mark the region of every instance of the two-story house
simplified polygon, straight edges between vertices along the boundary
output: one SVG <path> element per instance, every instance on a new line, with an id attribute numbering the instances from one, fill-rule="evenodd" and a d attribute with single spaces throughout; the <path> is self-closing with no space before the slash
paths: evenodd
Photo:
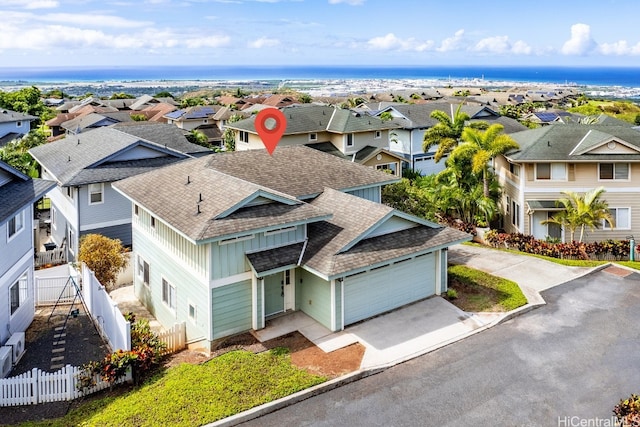
<path id="1" fill-rule="evenodd" d="M 35 307 L 34 280 L 34 227 L 34 203 L 55 186 L 55 182 L 39 179 L 33 179 L 16 170 L 5 163 L 0 161 L 0 303 L 5 306 L 0 311 L 0 343 L 4 344 L 15 332 L 24 332 L 33 320 Z"/>
<path id="2" fill-rule="evenodd" d="M 401 177 L 403 158 L 389 150 L 390 132 L 398 127 L 397 123 L 350 110 L 321 105 L 292 105 L 281 109 L 287 122 L 286 127 L 278 146 L 305 145 L 373 168 L 387 171 Z M 256 130 L 254 116 L 247 119 L 227 124 L 227 128 L 235 130 L 236 139 L 236 150 L 241 151 L 265 148 Z"/>
<path id="3" fill-rule="evenodd" d="M 301 310 L 331 331 L 342 330 L 345 326 L 424 298 L 446 291 L 447 246 L 471 239 L 468 234 L 410 216 L 378 203 L 381 185 L 399 180 L 387 174 L 302 146 L 277 147 L 271 157 L 264 149 L 229 153 L 219 153 L 169 166 L 162 170 L 136 176 L 114 183 L 114 187 L 132 201 L 133 210 L 133 250 L 136 266 L 134 285 L 136 295 L 166 328 L 185 320 L 188 341 L 212 349 L 217 340 L 236 333 L 264 328 L 267 320 L 278 314 Z"/>
<path id="4" fill-rule="evenodd" d="M 37 117 L 5 109 L 0 109 L 0 148 L 9 142 L 20 138 L 30 132 L 31 122 L 38 119 Z"/>
<path id="5" fill-rule="evenodd" d="M 504 229 L 508 232 L 518 232 L 532 235 L 538 239 L 553 238 L 565 240 L 569 238 L 558 226 L 542 223 L 561 209 L 555 202 L 564 197 L 562 191 L 571 191 L 581 194 L 601 186 L 606 189 L 601 199 L 607 202 L 616 224 L 612 227 L 604 221 L 600 228 L 586 235 L 586 241 L 594 241 L 612 239 L 622 240 L 631 235 L 640 235 L 640 202 L 637 176 L 640 176 L 640 132 L 628 126 L 572 124 L 554 124 L 543 127 L 516 133 L 510 135 L 520 146 L 519 150 L 495 158 L 494 168 L 503 190 Z"/>
<path id="6" fill-rule="evenodd" d="M 208 153 L 208 149 L 188 142 L 181 131 L 174 126 L 162 123 L 132 122 L 119 124 L 113 127 L 102 127 L 33 148 L 29 151 L 40 165 L 43 177 L 55 181 L 58 186 L 47 195 L 51 201 L 51 238 L 58 246 L 66 248 L 68 261 L 75 259 L 80 237 L 85 234 L 96 233 L 121 240 L 124 246 L 131 246 L 131 211 L 129 201 L 113 190 L 112 183 L 120 179 L 151 170 L 191 157 Z"/>

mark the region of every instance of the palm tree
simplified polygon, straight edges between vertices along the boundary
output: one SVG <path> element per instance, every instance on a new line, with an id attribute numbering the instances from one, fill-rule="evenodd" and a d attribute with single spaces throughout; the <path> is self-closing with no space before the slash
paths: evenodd
<path id="1" fill-rule="evenodd" d="M 486 128 L 488 124 L 481 122 L 467 123 L 470 119 L 469 115 L 461 111 L 462 104 L 460 104 L 452 115 L 440 110 L 433 111 L 430 116 L 439 122 L 424 133 L 422 150 L 427 153 L 433 146 L 438 145 L 434 159 L 437 163 L 457 146 L 465 126 L 469 126 L 480 129 Z"/>
<path id="2" fill-rule="evenodd" d="M 464 158 L 471 159 L 472 173 L 478 174 L 482 172 L 483 192 L 484 197 L 489 197 L 490 169 L 490 161 L 497 156 L 519 148 L 519 144 L 509 136 L 503 133 L 504 127 L 499 124 L 493 124 L 484 131 L 470 127 L 464 128 L 461 138 L 463 143 L 459 145 L 452 151 L 450 160 L 454 163 L 457 159 Z"/>
<path id="3" fill-rule="evenodd" d="M 576 229 L 580 229 L 580 233 L 579 242 L 582 242 L 585 228 L 589 227 L 592 231 L 596 229 L 605 221 L 612 227 L 614 226 L 613 222 L 613 218 L 608 208 L 608 202 L 599 199 L 605 191 L 604 187 L 599 187 L 581 195 L 572 191 L 563 191 L 564 197 L 558 200 L 556 204 L 565 208 L 554 215 L 549 219 L 542 222 L 542 224 L 556 224 L 568 230 L 570 234 L 570 240 L 574 241 Z"/>

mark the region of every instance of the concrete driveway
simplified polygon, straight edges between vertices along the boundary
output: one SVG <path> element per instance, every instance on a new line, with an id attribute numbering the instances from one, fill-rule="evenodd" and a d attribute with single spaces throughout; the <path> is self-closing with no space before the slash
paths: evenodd
<path id="1" fill-rule="evenodd" d="M 529 426 L 614 425 L 611 411 L 619 399 L 640 391 L 640 369 L 638 365 L 640 348 L 640 274 L 616 267 L 608 267 L 542 292 L 548 304 L 456 343 L 386 370 L 379 374 L 362 379 L 249 422 L 248 425 L 272 426 L 281 425 L 283 420 L 292 425 L 334 426 L 339 425 L 366 426 L 374 425 L 493 426 Z"/>

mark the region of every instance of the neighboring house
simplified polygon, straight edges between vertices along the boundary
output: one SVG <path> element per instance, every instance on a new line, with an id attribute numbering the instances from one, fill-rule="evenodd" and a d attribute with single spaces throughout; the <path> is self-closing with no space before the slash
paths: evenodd
<path id="1" fill-rule="evenodd" d="M 401 103 L 390 105 L 375 114 L 379 116 L 384 113 L 390 113 L 401 127 L 392 131 L 389 146 L 390 151 L 403 157 L 409 167 L 425 176 L 438 173 L 445 168 L 445 158 L 436 164 L 434 159 L 437 147 L 432 147 L 429 152 L 424 152 L 422 146 L 425 132 L 439 122 L 430 115 L 437 110 L 442 111 L 453 117 L 459 105 L 448 102 L 431 102 L 423 104 L 409 104 Z M 503 125 L 506 133 L 510 133 L 523 130 L 527 128 L 515 120 L 502 116 L 485 106 L 462 105 L 461 111 L 469 115 L 471 122 L 478 121 L 485 121 L 490 125 L 496 123 Z"/>
<path id="2" fill-rule="evenodd" d="M 633 234 L 640 235 L 640 200 L 637 182 L 640 175 L 640 133 L 629 126 L 564 124 L 555 124 L 510 135 L 519 144 L 520 149 L 495 159 L 495 171 L 503 188 L 504 229 L 508 232 L 530 234 L 539 239 L 544 239 L 548 236 L 566 241 L 570 237 L 557 226 L 542 224 L 560 209 L 555 202 L 564 197 L 561 191 L 573 191 L 581 194 L 601 186 L 606 190 L 602 197 L 608 204 L 616 225 L 612 228 L 606 222 L 596 231 L 587 230 L 587 241 L 614 239 L 621 240 Z"/>
<path id="3" fill-rule="evenodd" d="M 312 105 L 297 105 L 280 109 L 286 118 L 286 128 L 277 147 L 297 145 L 305 145 L 358 162 L 366 162 L 366 165 L 379 169 L 386 169 L 397 175 L 401 174 L 401 158 L 388 151 L 390 134 L 399 125 L 392 121 L 383 121 L 379 118 L 362 113 L 330 106 Z M 233 123 L 227 123 L 226 127 L 235 131 L 236 139 L 236 150 L 241 151 L 265 148 L 255 128 L 255 116 L 246 119 Z"/>
<path id="4" fill-rule="evenodd" d="M 20 138 L 29 133 L 32 121 L 37 120 L 37 117 L 5 109 L 0 109 L 0 148 L 9 142 Z"/>
<path id="5" fill-rule="evenodd" d="M 61 124 L 60 127 L 66 133 L 71 135 L 87 131 L 88 130 L 113 125 L 117 123 L 133 121 L 130 116 L 129 112 L 119 112 L 95 113 L 91 113 L 79 116 L 72 119 Z"/>
<path id="6" fill-rule="evenodd" d="M 301 146 L 277 147 L 272 156 L 263 150 L 215 154 L 169 166 L 162 170 L 136 176 L 115 183 L 114 187 L 129 198 L 133 205 L 133 252 L 136 270 L 134 284 L 136 295 L 166 328 L 186 320 L 188 341 L 212 350 L 216 341 L 236 333 L 263 328 L 271 316 L 301 310 L 331 331 L 339 331 L 348 325 L 396 308 L 446 291 L 447 246 L 471 239 L 468 234 L 419 219 L 377 203 L 382 185 L 399 180 L 386 174 Z"/>
<path id="7" fill-rule="evenodd" d="M 215 114 L 221 107 L 217 106 L 195 106 L 193 107 L 189 107 L 184 109 L 176 110 L 164 115 L 164 117 L 168 124 L 174 125 L 183 130 L 190 131 L 202 125 L 207 125 L 213 123 L 212 119 Z"/>
<path id="8" fill-rule="evenodd" d="M 0 161 L 0 301 L 6 306 L 0 310 L 0 343 L 4 344 L 15 332 L 24 332 L 33 320 L 35 307 L 34 270 L 34 203 L 55 186 L 55 182 L 31 178 L 16 170 L 5 163 Z"/>
<path id="9" fill-rule="evenodd" d="M 48 194 L 51 201 L 51 237 L 58 246 L 66 248 L 68 261 L 75 259 L 80 237 L 85 234 L 96 233 L 121 240 L 124 246 L 131 246 L 131 212 L 128 201 L 112 188 L 112 182 L 137 174 L 165 166 L 174 162 L 211 151 L 205 148 L 188 142 L 180 130 L 170 125 L 158 123 L 133 123 L 95 129 L 33 148 L 29 151 L 42 168 L 42 176 L 56 181 L 57 187 Z"/>

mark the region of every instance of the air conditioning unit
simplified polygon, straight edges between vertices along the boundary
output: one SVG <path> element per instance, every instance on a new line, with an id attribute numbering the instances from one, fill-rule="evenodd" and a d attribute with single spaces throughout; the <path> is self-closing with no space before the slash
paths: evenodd
<path id="1" fill-rule="evenodd" d="M 12 360 L 13 366 L 17 364 L 25 351 L 25 332 L 16 332 L 8 339 L 4 346 L 12 346 Z"/>
<path id="2" fill-rule="evenodd" d="M 11 370 L 13 365 L 12 360 L 12 346 L 2 346 L 0 349 L 0 378 L 6 378 L 9 374 Z"/>

